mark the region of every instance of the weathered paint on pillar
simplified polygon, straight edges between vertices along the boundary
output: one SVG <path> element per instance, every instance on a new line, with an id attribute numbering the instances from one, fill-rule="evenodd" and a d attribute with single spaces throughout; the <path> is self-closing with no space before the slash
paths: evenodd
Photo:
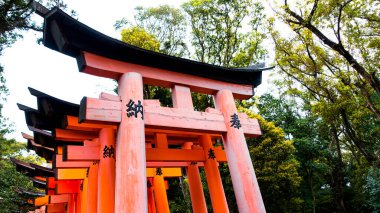
<path id="1" fill-rule="evenodd" d="M 148 188 L 147 187 L 148 199 L 148 212 L 151 213 L 156 213 L 156 209 L 155 204 L 154 195 L 153 178 L 147 178 L 147 182 Z"/>
<path id="2" fill-rule="evenodd" d="M 204 194 L 203 188 L 200 176 L 199 171 L 198 165 L 196 163 L 198 162 L 191 163 L 193 162 L 189 162 L 189 166 L 185 168 L 187 169 L 186 170 L 191 200 L 192 204 L 192 208 L 194 213 L 207 213 L 207 207 L 205 199 Z M 193 144 L 192 142 L 185 142 L 183 146 L 184 149 L 191 149 Z"/>
<path id="3" fill-rule="evenodd" d="M 224 148 L 227 158 L 235 195 L 237 202 L 239 212 L 244 213 L 248 213 L 265 212 L 265 208 L 255 174 L 242 128 L 238 128 L 238 125 L 236 125 L 237 111 L 232 93 L 228 90 L 221 90 L 216 94 L 215 99 L 216 106 L 223 114 L 228 133 L 223 134 L 223 138 Z"/>
<path id="4" fill-rule="evenodd" d="M 98 168 L 98 185 L 97 208 L 97 212 L 101 213 L 104 212 L 114 213 L 115 203 L 115 162 L 116 164 L 115 155 L 115 131 L 111 128 L 102 128 L 99 133 L 100 153 L 100 158 Z"/>
<path id="5" fill-rule="evenodd" d="M 212 156 L 213 148 L 211 139 L 210 135 L 203 135 L 198 137 L 204 150 L 205 154 L 207 160 L 205 161 L 204 166 L 208 186 L 210 194 L 210 198 L 212 203 L 213 209 L 215 213 L 225 213 L 229 211 L 222 183 L 218 167 L 218 164 L 214 156 Z"/>
<path id="6" fill-rule="evenodd" d="M 156 174 L 153 178 L 154 194 L 156 205 L 156 211 L 159 213 L 169 213 L 170 211 L 167 196 L 165 183 L 164 178 L 165 174 L 163 173 L 162 172 L 161 168 L 156 168 Z M 159 149 L 168 149 L 168 143 L 166 134 L 158 133 L 155 134 L 156 148 Z"/>
<path id="7" fill-rule="evenodd" d="M 164 179 L 163 175 L 155 175 L 153 179 L 154 193 L 155 201 L 156 205 L 156 209 L 157 213 L 168 213 L 170 212 L 168 202 L 166 191 L 166 188 Z M 159 169 L 161 168 L 156 168 Z"/>
<path id="8" fill-rule="evenodd" d="M 128 212 L 135 212 L 144 213 L 148 212 L 147 205 L 146 163 L 145 148 L 145 143 L 144 124 L 142 108 L 143 100 L 143 87 L 142 76 L 137 73 L 130 72 L 122 75 L 119 80 L 119 88 L 118 92 L 122 101 L 122 119 L 118 129 L 116 148 L 116 172 L 115 195 L 115 212 L 119 212 L 123 213 Z"/>
<path id="9" fill-rule="evenodd" d="M 94 161 L 93 165 L 90 165 L 88 175 L 88 182 L 87 201 L 87 213 L 97 213 L 98 185 L 98 163 Z"/>

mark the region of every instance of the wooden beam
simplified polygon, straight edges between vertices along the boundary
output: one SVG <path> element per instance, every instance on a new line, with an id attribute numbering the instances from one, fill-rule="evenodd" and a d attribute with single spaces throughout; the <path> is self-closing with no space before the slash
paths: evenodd
<path id="1" fill-rule="evenodd" d="M 67 194 L 64 194 L 60 195 L 53 195 L 49 196 L 49 204 L 67 203 L 69 200 L 69 195 Z"/>
<path id="2" fill-rule="evenodd" d="M 160 167 L 165 168 L 174 168 L 185 167 L 189 166 L 189 163 L 187 162 L 164 162 L 160 161 L 154 162 L 155 161 L 151 161 L 146 163 L 148 169 L 149 168 L 156 168 Z M 201 167 L 205 165 L 201 162 L 198 162 L 197 165 Z"/>
<path id="3" fill-rule="evenodd" d="M 63 203 L 59 203 L 55 204 L 51 204 L 47 205 L 46 212 L 47 213 L 54 213 L 65 212 L 65 206 L 67 206 Z"/>
<path id="4" fill-rule="evenodd" d="M 54 136 L 55 140 L 66 141 L 79 142 L 83 142 L 84 140 L 88 140 L 93 139 L 98 137 L 98 136 L 97 132 L 92 132 L 76 130 L 59 129 L 55 129 L 53 133 L 53 138 Z"/>
<path id="5" fill-rule="evenodd" d="M 35 198 L 34 203 L 35 206 L 40 206 L 47 205 L 49 202 L 49 195 L 46 195 L 46 196 Z"/>
<path id="6" fill-rule="evenodd" d="M 188 109 L 181 109 L 144 105 L 144 119 L 146 128 L 166 129 L 173 130 L 182 130 L 190 132 L 198 132 L 214 134 L 219 134 L 226 133 L 227 129 L 223 115 L 220 111 L 215 109 L 209 110 L 211 112 L 205 112 L 191 111 Z M 110 101 L 84 97 L 81 102 L 80 109 L 79 122 L 92 122 L 96 121 L 117 123 L 121 122 L 121 118 L 122 114 L 121 109 L 121 102 L 117 101 Z M 246 118 L 248 117 L 241 114 L 240 119 L 241 128 L 246 136 L 253 137 L 261 136 L 260 126 L 257 119 Z"/>
<path id="7" fill-rule="evenodd" d="M 167 178 L 176 177 L 182 177 L 182 172 L 181 168 L 161 168 L 162 175 Z M 146 177 L 154 177 L 156 175 L 157 169 L 158 168 L 147 168 L 146 171 Z"/>
<path id="8" fill-rule="evenodd" d="M 58 194 L 67 194 L 78 193 L 79 189 L 80 191 L 81 180 L 60 180 L 62 181 L 57 181 L 55 185 L 55 193 Z"/>
<path id="9" fill-rule="evenodd" d="M 77 130 L 86 131 L 98 131 L 102 128 L 112 128 L 115 130 L 117 129 L 117 125 L 110 124 L 92 123 L 79 123 L 78 121 L 78 117 L 72 116 L 65 116 L 65 123 L 64 125 L 65 129 Z"/>
<path id="10" fill-rule="evenodd" d="M 202 162 L 206 160 L 206 158 L 203 153 L 204 153 L 203 149 L 186 150 L 184 149 L 146 149 L 146 156 L 147 162 L 151 161 L 180 162 Z M 214 150 L 215 152 L 216 160 L 219 162 L 227 162 L 225 154 L 223 150 Z"/>
<path id="11" fill-rule="evenodd" d="M 63 156 L 61 155 L 54 155 L 52 166 L 54 168 L 87 168 L 95 162 L 92 161 L 63 161 Z"/>
<path id="12" fill-rule="evenodd" d="M 72 180 L 83 179 L 86 177 L 88 169 L 80 169 L 76 168 L 74 169 L 56 169 L 56 179 L 59 180 Z"/>
<path id="13" fill-rule="evenodd" d="M 206 160 L 203 149 L 183 150 L 185 149 L 164 149 L 146 148 L 146 162 L 152 161 L 181 162 L 202 162 Z M 63 158 L 67 161 L 95 161 L 100 160 L 100 147 L 95 147 L 73 146 L 64 146 L 64 153 Z M 218 162 L 226 162 L 226 156 L 223 150 L 219 149 L 215 149 L 215 155 Z"/>
<path id="14" fill-rule="evenodd" d="M 113 122 L 120 123 L 121 121 L 121 115 L 122 117 L 121 111 L 122 107 L 121 106 L 122 101 L 115 101 L 103 100 L 94 98 L 84 97 L 81 101 L 80 106 L 79 123 L 81 123 L 88 120 L 88 121 L 92 121 Z"/>
<path id="15" fill-rule="evenodd" d="M 63 161 L 71 161 L 75 160 L 88 161 L 92 161 L 99 160 L 100 158 L 100 147 L 98 146 L 91 146 L 87 147 L 81 146 L 63 146 Z"/>
<path id="16" fill-rule="evenodd" d="M 218 91 L 224 89 L 231 90 L 235 98 L 242 99 L 250 98 L 253 94 L 253 90 L 252 85 L 242 85 L 224 82 L 197 76 L 149 67 L 115 60 L 96 55 L 88 52 L 83 52 L 83 58 L 85 66 L 83 67 L 82 72 L 98 76 L 118 79 L 123 74 L 129 72 L 137 72 L 141 74 L 143 78 L 144 84 L 166 87 L 170 88 L 174 83 L 187 86 L 193 91 L 205 94 L 214 94 Z"/>

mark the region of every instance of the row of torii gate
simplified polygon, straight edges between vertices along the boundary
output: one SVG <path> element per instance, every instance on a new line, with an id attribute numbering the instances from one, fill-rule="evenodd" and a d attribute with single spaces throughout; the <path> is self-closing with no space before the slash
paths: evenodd
<path id="1" fill-rule="evenodd" d="M 174 57 L 137 48 L 108 37 L 88 27 L 56 8 L 49 11 L 37 4 L 37 13 L 44 17 L 44 45 L 54 50 L 76 58 L 80 72 L 118 80 L 118 95 L 101 93 L 98 98 L 84 97 L 78 106 L 30 88 L 31 94 L 37 97 L 37 110 L 19 104 L 19 108 L 25 112 L 26 122 L 33 135 L 22 134 L 28 141 L 28 147 L 34 150 L 52 164 L 52 169 L 12 159 L 18 169 L 30 176 L 35 184 L 46 191 L 44 196 L 28 200 L 38 208 L 33 212 L 170 212 L 166 191 L 170 178 L 187 175 L 193 212 L 207 212 L 206 204 L 198 167 L 204 167 L 212 205 L 213 212 L 229 212 L 218 167 L 220 163 L 228 163 L 239 212 L 265 212 L 264 206 L 255 174 L 244 137 L 257 137 L 261 135 L 260 127 L 257 120 L 248 118 L 245 114 L 238 113 L 235 104 L 235 99 L 245 99 L 253 96 L 253 86 L 260 85 L 262 68 L 253 67 L 242 69 L 226 68 Z M 143 99 L 143 88 L 144 84 L 171 88 L 173 107 L 163 107 L 158 100 Z M 215 108 L 209 108 L 204 112 L 194 111 L 191 92 L 197 92 L 214 96 Z M 223 140 L 223 146 L 215 146 L 215 140 Z"/>

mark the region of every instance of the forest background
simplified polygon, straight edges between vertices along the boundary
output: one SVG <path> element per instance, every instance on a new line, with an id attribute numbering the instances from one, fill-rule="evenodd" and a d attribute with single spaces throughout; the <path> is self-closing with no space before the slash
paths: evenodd
<path id="1" fill-rule="evenodd" d="M 122 41 L 147 49 L 175 56 L 227 67 L 244 67 L 269 61 L 275 65 L 268 92 L 244 101 L 236 102 L 240 111 L 259 119 L 263 133 L 263 137 L 247 140 L 249 149 L 267 211 L 272 212 L 380 212 L 380 13 L 380 3 L 375 0 L 346 0 L 268 1 L 275 16 L 266 16 L 267 9 L 260 1 L 242 0 L 188 0 L 179 7 L 164 5 L 153 7 L 136 7 L 133 18 L 115 20 L 115 31 L 119 32 Z M 18 194 L 21 189 L 35 190 L 26 177 L 16 172 L 14 167 L 9 161 L 9 156 L 41 164 L 44 160 L 31 153 L 26 153 L 26 144 L 4 136 L 12 131 L 12 115 L 1 114 L 0 147 L 0 212 L 10 212 L 25 211 L 30 208 Z M 1 0 L 0 11 L 0 55 L 28 30 L 41 32 L 41 23 L 35 22 L 30 2 L 21 0 Z M 185 177 L 170 181 L 169 198 L 172 212 L 192 212 Z M 238 212 L 227 165 L 219 165 L 230 212 Z M 170 90 L 156 87 L 144 86 L 144 98 L 159 98 L 162 105 L 171 106 Z M 213 105 L 212 97 L 193 93 L 193 101 L 197 111 Z M 0 71 L 0 91 L 3 104 L 9 96 L 2 65 Z M 62 0 L 42 2 L 49 7 L 58 6 L 67 11 L 68 7 Z M 203 176 L 206 197 L 210 213 L 212 211 L 205 180 Z M 42 35 L 36 32 L 36 40 Z"/>

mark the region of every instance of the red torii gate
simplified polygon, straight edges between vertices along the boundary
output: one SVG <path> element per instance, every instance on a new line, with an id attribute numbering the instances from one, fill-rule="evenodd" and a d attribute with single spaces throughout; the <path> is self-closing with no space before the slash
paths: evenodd
<path id="1" fill-rule="evenodd" d="M 261 83 L 261 72 L 265 69 L 251 68 L 239 69 L 221 67 L 170 56 L 137 48 L 106 36 L 88 27 L 69 16 L 60 10 L 56 8 L 50 11 L 40 10 L 45 19 L 44 28 L 44 45 L 52 49 L 76 58 L 80 72 L 86 73 L 102 77 L 111 78 L 118 81 L 118 97 L 108 96 L 109 100 L 84 98 L 81 104 L 79 121 L 91 123 L 105 123 L 109 122 L 117 124 L 116 155 L 115 200 L 115 212 L 147 212 L 146 156 L 145 137 L 146 132 L 151 132 L 157 137 L 161 137 L 156 144 L 155 151 L 168 150 L 167 135 L 173 132 L 180 133 L 193 133 L 198 135 L 198 142 L 202 146 L 206 157 L 204 164 L 210 190 L 213 207 L 215 212 L 228 212 L 217 163 L 215 159 L 211 135 L 218 135 L 222 137 L 238 206 L 240 212 L 266 212 L 249 154 L 244 135 L 257 137 L 261 134 L 257 120 L 247 118 L 238 114 L 233 98 L 241 99 L 250 98 L 253 94 L 253 87 Z M 173 108 L 143 106 L 143 84 L 167 87 L 172 89 Z M 215 101 L 216 109 L 210 109 L 206 112 L 194 112 L 191 97 L 191 91 L 212 95 Z M 107 139 L 101 149 L 108 148 L 107 143 L 113 143 Z M 185 149 L 189 148 L 189 144 L 183 144 Z M 214 183 L 209 182 L 216 179 Z"/>

